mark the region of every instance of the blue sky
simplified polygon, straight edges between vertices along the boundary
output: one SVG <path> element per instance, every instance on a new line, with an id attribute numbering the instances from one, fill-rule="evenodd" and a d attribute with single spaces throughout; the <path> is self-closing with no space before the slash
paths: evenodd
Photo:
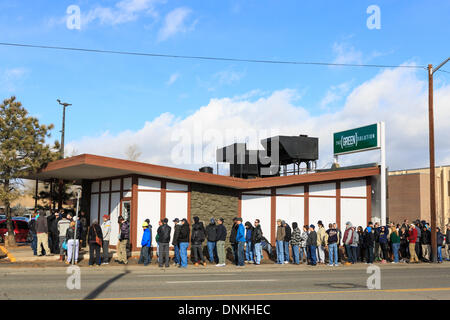
<path id="1" fill-rule="evenodd" d="M 233 0 L 211 1 L 140 0 L 24 1 L 0 0 L 0 42 L 7 42 L 171 54 L 284 60 L 380 64 L 437 64 L 450 55 L 450 1 L 369 1 L 359 0 L 337 1 L 317 1 Z M 74 105 L 67 112 L 66 141 L 80 152 L 91 151 L 87 144 L 96 145 L 100 136 L 109 136 L 107 143 L 114 143 L 114 137 L 126 133 L 136 133 L 166 112 L 173 117 L 172 121 L 182 121 L 194 115 L 213 101 L 236 97 L 250 103 L 273 97 L 274 93 L 289 90 L 289 104 L 307 112 L 307 118 L 317 119 L 341 112 L 359 87 L 372 81 L 384 71 L 379 69 L 255 64 L 232 62 L 190 60 L 111 55 L 5 47 L 0 47 L 0 96 L 5 98 L 14 94 L 30 112 L 43 122 L 55 124 L 54 137 L 59 139 L 61 110 L 56 101 L 57 97 Z M 66 26 L 66 9 L 71 5 L 79 5 L 82 17 L 81 30 L 69 30 Z M 152 140 L 160 138 L 157 133 L 136 140 L 145 155 L 142 160 L 167 163 L 167 159 L 155 157 L 144 151 L 153 147 Z M 365 10 L 373 3 L 381 8 L 381 30 L 369 30 L 366 24 L 369 15 Z M 420 87 L 419 100 L 427 72 L 419 70 L 402 74 Z M 440 73 L 435 85 L 447 96 L 449 74 Z M 441 161 L 450 161 L 450 152 L 437 151 Z M 421 159 L 405 167 L 427 165 L 424 154 Z M 120 152 L 97 150 L 100 154 L 120 156 Z M 277 104 L 260 111 L 275 110 L 272 120 L 277 118 Z M 309 128 L 308 123 L 298 123 L 298 133 Z M 401 159 L 391 159 L 395 168 Z M 315 130 L 311 135 L 320 136 L 324 133 Z M 323 123 L 326 127 L 339 128 L 333 124 Z"/>

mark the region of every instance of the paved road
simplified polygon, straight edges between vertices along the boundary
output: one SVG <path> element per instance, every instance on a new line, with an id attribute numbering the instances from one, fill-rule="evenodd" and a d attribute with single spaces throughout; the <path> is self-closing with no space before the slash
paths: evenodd
<path id="1" fill-rule="evenodd" d="M 188 299 L 261 299 L 265 300 L 280 299 L 450 299 L 450 262 L 440 265 L 378 265 L 381 269 L 381 290 L 368 290 L 366 285 L 368 276 L 366 265 L 333 267 L 321 266 L 316 267 L 285 265 L 264 265 L 259 267 L 251 265 L 241 269 L 231 266 L 216 268 L 212 266 L 182 270 L 176 268 L 160 269 L 155 266 L 147 267 L 137 266 L 81 267 L 81 289 L 68 290 L 66 286 L 68 276 L 66 267 L 24 268 L 1 266 L 0 271 L 0 299 L 173 299 L 177 300 Z"/>

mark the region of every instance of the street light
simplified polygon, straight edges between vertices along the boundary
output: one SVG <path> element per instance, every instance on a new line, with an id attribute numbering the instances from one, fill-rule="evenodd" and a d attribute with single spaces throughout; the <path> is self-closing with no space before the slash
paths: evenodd
<path id="1" fill-rule="evenodd" d="M 449 57 L 435 68 L 434 70 L 431 64 L 428 65 L 429 84 L 429 145 L 430 167 L 430 206 L 431 226 L 431 230 L 432 258 L 434 263 L 438 262 L 437 261 L 437 245 L 436 220 L 436 206 L 435 183 L 435 158 L 434 135 L 433 94 L 433 77 L 434 73 L 440 69 L 445 64 L 450 61 L 450 57 Z"/>
<path id="2" fill-rule="evenodd" d="M 63 106 L 63 118 L 61 136 L 61 146 L 60 148 L 61 158 L 64 158 L 64 146 L 65 128 L 65 111 L 66 107 L 71 106 L 72 104 L 61 102 L 60 99 L 56 99 L 59 104 Z"/>

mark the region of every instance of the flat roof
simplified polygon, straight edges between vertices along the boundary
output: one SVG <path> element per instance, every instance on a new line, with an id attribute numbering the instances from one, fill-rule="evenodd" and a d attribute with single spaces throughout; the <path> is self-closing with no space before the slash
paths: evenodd
<path id="1" fill-rule="evenodd" d="M 334 171 L 320 172 L 298 175 L 284 176 L 263 178 L 249 179 L 238 178 L 213 174 L 146 163 L 88 154 L 80 155 L 51 162 L 37 173 L 26 177 L 28 179 L 48 180 L 49 179 L 60 179 L 79 182 L 84 179 L 89 180 L 94 180 L 135 174 L 179 181 L 221 186 L 236 189 L 255 189 L 284 186 L 306 183 L 337 180 L 349 179 L 366 177 L 380 174 L 380 169 L 376 165 L 369 167 L 344 170 L 344 168 Z"/>

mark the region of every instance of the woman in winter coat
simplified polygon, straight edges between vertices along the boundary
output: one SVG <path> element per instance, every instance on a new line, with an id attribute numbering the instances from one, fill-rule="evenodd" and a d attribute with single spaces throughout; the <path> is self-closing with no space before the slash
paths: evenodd
<path id="1" fill-rule="evenodd" d="M 299 265 L 300 263 L 300 259 L 299 257 L 300 253 L 301 235 L 301 231 L 298 227 L 298 223 L 293 221 L 292 226 L 292 230 L 290 244 L 292 248 L 293 258 L 293 263 Z"/>
<path id="2" fill-rule="evenodd" d="M 299 250 L 300 256 L 300 260 L 302 263 L 307 261 L 307 249 L 306 242 L 308 238 L 308 227 L 306 224 L 304 227 L 303 225 L 303 230 L 301 234 L 300 241 Z"/>
<path id="3" fill-rule="evenodd" d="M 92 225 L 89 228 L 88 234 L 89 252 L 90 257 L 89 260 L 89 266 L 93 266 L 95 261 L 96 261 L 99 266 L 101 265 L 101 260 L 100 249 L 102 245 L 103 241 L 103 236 L 101 228 L 97 220 L 94 220 Z"/>
<path id="4" fill-rule="evenodd" d="M 76 222 L 72 221 L 69 227 L 66 232 L 66 238 L 65 238 L 67 245 L 67 255 L 66 264 L 70 264 L 72 260 L 72 256 L 74 256 L 74 264 L 77 264 L 79 248 L 79 244 L 81 237 L 81 230 L 77 227 L 76 236 L 74 236 L 75 234 L 75 228 Z"/>

